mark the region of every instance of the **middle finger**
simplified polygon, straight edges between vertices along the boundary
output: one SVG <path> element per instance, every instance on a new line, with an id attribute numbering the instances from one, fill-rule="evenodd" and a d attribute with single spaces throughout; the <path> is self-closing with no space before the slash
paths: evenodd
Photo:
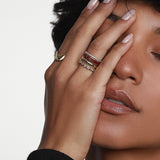
<path id="1" fill-rule="evenodd" d="M 116 22 L 108 29 L 94 40 L 90 45 L 87 50 L 89 53 L 98 59 L 103 59 L 107 52 L 113 45 L 117 40 L 130 26 L 135 20 L 136 16 L 135 14 L 135 10 L 133 9 L 132 9 L 126 13 L 123 17 Z M 80 65 L 78 70 L 76 74 L 83 74 L 83 77 L 85 77 L 89 75 L 93 73 L 92 72 L 88 70 L 88 72 L 84 67 Z M 85 75 L 86 73 L 86 76 Z"/>
<path id="2" fill-rule="evenodd" d="M 83 25 L 79 28 L 72 42 L 72 44 L 68 50 L 68 51 L 64 60 L 61 64 L 61 68 L 63 68 L 65 69 L 65 73 L 70 74 L 68 73 L 72 73 L 77 69 L 78 65 L 78 61 L 83 52 L 85 51 L 92 39 L 94 35 L 99 28 L 103 23 L 105 19 L 109 16 L 116 4 L 116 0 L 112 0 L 108 3 L 104 3 L 105 1 L 100 3 L 98 7 L 86 20 Z"/>

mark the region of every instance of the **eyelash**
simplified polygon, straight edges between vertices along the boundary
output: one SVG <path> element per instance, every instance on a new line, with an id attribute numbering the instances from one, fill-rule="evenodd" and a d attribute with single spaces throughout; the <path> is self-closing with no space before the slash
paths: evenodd
<path id="1" fill-rule="evenodd" d="M 160 59 L 160 54 L 158 53 L 152 52 L 152 53 L 156 59 L 157 58 L 159 61 Z"/>
<path id="2" fill-rule="evenodd" d="M 119 19 L 116 15 L 114 15 L 111 13 L 108 18 L 115 22 Z M 152 53 L 157 60 L 160 60 L 160 54 L 155 52 L 152 52 Z M 116 41 L 113 46 L 117 43 Z"/>
<path id="3" fill-rule="evenodd" d="M 114 22 L 116 22 L 119 18 L 119 17 L 111 13 L 108 17 L 110 19 Z"/>

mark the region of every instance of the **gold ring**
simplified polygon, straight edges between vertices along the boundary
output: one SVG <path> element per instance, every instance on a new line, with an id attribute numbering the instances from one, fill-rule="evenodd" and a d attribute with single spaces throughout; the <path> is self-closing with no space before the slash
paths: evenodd
<path id="1" fill-rule="evenodd" d="M 91 62 L 86 59 L 87 58 L 82 57 L 81 60 L 84 61 L 91 66 L 95 67 L 93 66 L 96 66 Z"/>
<path id="2" fill-rule="evenodd" d="M 59 62 L 63 60 L 64 60 L 65 56 L 65 54 L 61 55 L 58 54 L 58 51 L 56 51 L 55 56 L 55 60 Z"/>
<path id="3" fill-rule="evenodd" d="M 87 63 L 81 59 L 80 58 L 79 62 L 83 67 L 93 72 L 95 71 L 95 68 Z"/>

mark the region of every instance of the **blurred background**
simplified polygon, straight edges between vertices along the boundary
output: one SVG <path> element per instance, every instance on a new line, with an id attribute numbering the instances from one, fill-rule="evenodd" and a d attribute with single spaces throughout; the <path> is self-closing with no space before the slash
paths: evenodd
<path id="1" fill-rule="evenodd" d="M 0 83 L 0 134 L 0 160 L 25 160 L 30 152 L 37 149 L 40 141 L 44 120 L 44 88 L 45 90 L 44 72 L 54 59 L 54 46 L 51 37 L 51 33 L 52 27 L 50 22 L 56 19 L 52 12 L 53 8 L 53 4 L 59 0 L 15 0 L 13 1 L 9 0 L 1 1 L 0 2 Z"/>

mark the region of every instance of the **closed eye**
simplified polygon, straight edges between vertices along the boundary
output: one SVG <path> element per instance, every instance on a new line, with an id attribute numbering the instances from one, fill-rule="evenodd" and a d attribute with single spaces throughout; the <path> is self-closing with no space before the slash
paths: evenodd
<path id="1" fill-rule="evenodd" d="M 115 22 L 121 18 L 120 16 L 116 15 L 113 13 L 111 13 L 108 17 L 108 19 L 113 20 L 111 21 Z"/>
<path id="2" fill-rule="evenodd" d="M 158 53 L 152 52 L 152 53 L 156 59 L 160 60 L 160 54 Z"/>

